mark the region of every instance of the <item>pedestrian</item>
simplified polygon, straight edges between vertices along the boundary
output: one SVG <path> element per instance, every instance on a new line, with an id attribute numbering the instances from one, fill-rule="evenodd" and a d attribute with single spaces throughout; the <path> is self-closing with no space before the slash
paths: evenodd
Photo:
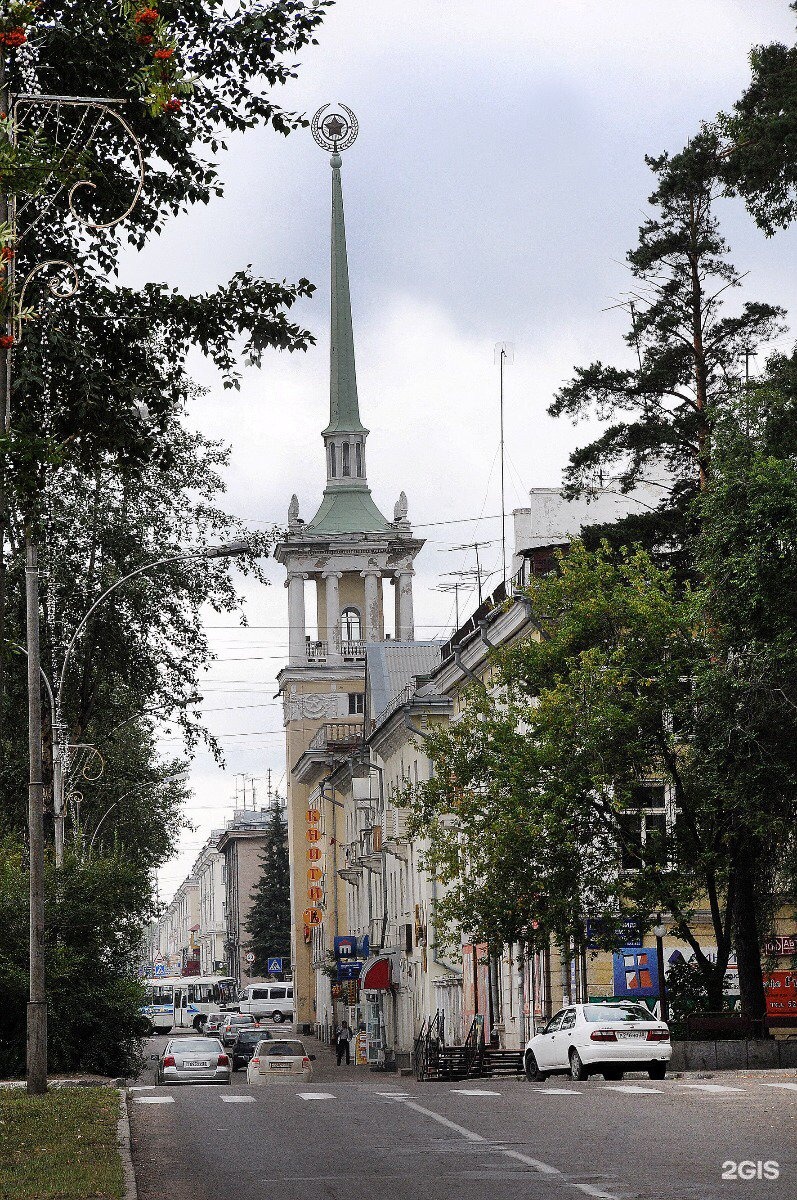
<path id="1" fill-rule="evenodd" d="M 350 1065 L 351 1059 L 351 1053 L 350 1046 L 353 1033 L 346 1020 L 343 1020 L 341 1024 L 336 1031 L 335 1039 L 336 1045 L 337 1065 L 340 1066 L 345 1053 L 346 1065 Z"/>

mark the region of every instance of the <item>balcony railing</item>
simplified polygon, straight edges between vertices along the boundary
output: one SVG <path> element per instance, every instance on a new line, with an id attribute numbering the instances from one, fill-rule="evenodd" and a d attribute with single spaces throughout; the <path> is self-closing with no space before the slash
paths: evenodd
<path id="1" fill-rule="evenodd" d="M 366 655 L 366 643 L 361 640 L 355 641 L 341 641 L 333 649 L 335 653 L 345 660 L 350 661 L 356 661 L 363 660 Z M 325 662 L 329 656 L 329 641 L 314 641 L 308 640 L 306 644 L 306 657 L 309 662 Z"/>
<path id="2" fill-rule="evenodd" d="M 309 750 L 341 750 L 357 746 L 362 742 L 363 734 L 363 726 L 361 722 L 342 722 L 338 723 L 326 723 L 319 728 L 311 741 Z"/>

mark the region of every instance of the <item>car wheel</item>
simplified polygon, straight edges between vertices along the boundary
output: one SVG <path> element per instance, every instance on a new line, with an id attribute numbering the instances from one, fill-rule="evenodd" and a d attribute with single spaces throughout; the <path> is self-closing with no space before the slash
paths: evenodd
<path id="1" fill-rule="evenodd" d="M 648 1072 L 649 1078 L 653 1080 L 663 1080 L 666 1076 L 667 1063 L 663 1062 L 654 1062 L 649 1065 Z"/>
<path id="2" fill-rule="evenodd" d="M 524 1063 L 526 1077 L 529 1082 L 543 1082 L 547 1077 L 545 1073 L 540 1071 L 537 1062 L 535 1055 L 532 1051 L 526 1051 Z"/>
<path id="3" fill-rule="evenodd" d="M 589 1073 L 582 1060 L 577 1050 L 574 1047 L 570 1052 L 569 1060 L 570 1064 L 570 1076 L 573 1081 L 583 1081 L 588 1078 Z"/>
<path id="4" fill-rule="evenodd" d="M 272 1016 L 273 1023 L 283 1023 L 284 1017 L 281 1011 L 275 1011 Z"/>
<path id="5" fill-rule="evenodd" d="M 622 1080 L 624 1076 L 624 1072 L 620 1068 L 614 1067 L 607 1067 L 602 1072 L 605 1080 L 612 1081 Z"/>

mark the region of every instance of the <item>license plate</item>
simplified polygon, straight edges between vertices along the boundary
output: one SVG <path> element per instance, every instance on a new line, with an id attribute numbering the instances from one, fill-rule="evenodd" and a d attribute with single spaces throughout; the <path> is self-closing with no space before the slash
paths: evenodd
<path id="1" fill-rule="evenodd" d="M 641 1040 L 647 1036 L 644 1031 L 628 1031 L 626 1032 L 620 1032 L 618 1036 L 621 1039 L 630 1039 Z"/>
<path id="2" fill-rule="evenodd" d="M 291 1070 L 291 1064 L 287 1063 L 277 1063 L 273 1062 L 269 1064 L 271 1070 Z"/>
<path id="3" fill-rule="evenodd" d="M 191 1060 L 193 1061 L 183 1063 L 185 1067 L 191 1069 L 207 1068 L 211 1065 L 209 1060 Z"/>

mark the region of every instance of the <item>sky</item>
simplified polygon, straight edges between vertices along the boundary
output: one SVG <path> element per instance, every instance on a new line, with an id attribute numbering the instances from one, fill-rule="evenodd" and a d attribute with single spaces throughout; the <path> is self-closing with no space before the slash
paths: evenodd
<path id="1" fill-rule="evenodd" d="M 416 637 L 445 637 L 453 625 L 453 597 L 435 589 L 451 572 L 474 567 L 473 551 L 456 548 L 483 540 L 482 563 L 501 570 L 497 341 L 514 344 L 514 362 L 506 368 L 507 509 L 523 506 L 532 486 L 558 486 L 570 451 L 590 438 L 590 426 L 548 418 L 547 405 L 576 367 L 596 360 L 624 363 L 624 316 L 614 306 L 630 285 L 624 255 L 635 243 L 653 181 L 644 155 L 679 150 L 701 123 L 736 100 L 749 78 L 748 52 L 754 44 L 794 40 L 794 17 L 786 0 L 466 0 L 337 0 L 318 36 L 319 44 L 303 51 L 298 77 L 274 97 L 281 105 L 310 115 L 324 103 L 344 102 L 357 113 L 361 134 L 344 158 L 343 177 L 361 414 L 369 429 L 368 474 L 376 502 L 388 517 L 401 490 L 408 495 L 410 521 L 427 543 L 415 565 Z M 325 477 L 321 432 L 328 415 L 330 168 L 308 130 L 285 138 L 262 128 L 232 139 L 221 163 L 226 196 L 177 219 L 126 267 L 128 283 L 158 280 L 192 292 L 209 290 L 246 265 L 270 279 L 311 278 L 319 291 L 293 311 L 318 341 L 305 355 L 270 354 L 259 369 L 244 367 L 241 392 L 225 391 L 207 363 L 197 356 L 193 374 L 208 389 L 188 415 L 193 425 L 231 445 L 225 505 L 255 530 L 284 522 L 294 491 L 307 521 L 319 505 Z M 284 744 L 275 675 L 287 658 L 287 596 L 282 568 L 267 560 L 268 588 L 242 581 L 248 626 L 209 612 L 206 623 L 216 655 L 204 682 L 206 723 L 224 747 L 224 767 L 202 752 L 191 763 L 191 799 L 179 854 L 160 870 L 160 898 L 169 900 L 213 828 L 222 826 L 244 784 L 265 803 L 268 779 L 285 795 Z M 797 311 L 796 231 L 765 239 L 739 204 L 725 201 L 720 211 L 737 267 L 748 272 L 741 298 L 759 298 Z M 163 728 L 163 754 L 179 754 L 180 740 Z"/>

